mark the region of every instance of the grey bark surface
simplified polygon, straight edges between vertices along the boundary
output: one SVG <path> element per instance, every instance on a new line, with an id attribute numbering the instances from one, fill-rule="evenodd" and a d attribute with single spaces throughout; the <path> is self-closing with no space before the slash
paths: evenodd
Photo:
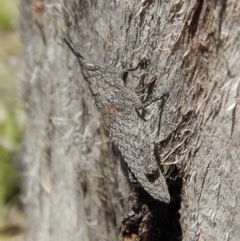
<path id="1" fill-rule="evenodd" d="M 128 75 L 125 86 L 133 91 L 148 86 L 142 92 L 147 99 L 149 90 L 150 96 L 157 97 L 167 92 L 169 96 L 165 102 L 155 102 L 144 111 L 145 118 L 151 127 L 156 145 L 155 155 L 167 181 L 171 197 L 171 204 L 168 208 L 167 218 L 160 212 L 159 218 L 165 225 L 159 222 L 162 240 L 238 240 L 240 233 L 240 194 L 239 190 L 240 182 L 239 146 L 240 142 L 239 85 L 240 37 L 240 2 L 235 0 L 192 1 L 92 1 L 88 0 L 80 1 L 47 0 L 35 2 L 21 0 L 20 4 L 22 16 L 22 37 L 26 55 L 25 81 L 23 82 L 22 95 L 25 102 L 28 121 L 23 146 L 23 162 L 25 169 L 24 201 L 28 220 L 28 240 L 42 241 L 57 240 L 156 240 L 148 235 L 143 238 L 138 232 L 119 235 L 122 217 L 126 217 L 132 208 L 131 189 L 126 174 L 126 168 L 112 142 L 94 103 L 77 61 L 62 40 L 68 34 L 88 59 L 104 64 L 109 64 L 120 73 L 126 68 L 133 67 L 144 58 L 148 60 L 147 66 Z M 168 220 L 171 213 L 180 224 Z"/>

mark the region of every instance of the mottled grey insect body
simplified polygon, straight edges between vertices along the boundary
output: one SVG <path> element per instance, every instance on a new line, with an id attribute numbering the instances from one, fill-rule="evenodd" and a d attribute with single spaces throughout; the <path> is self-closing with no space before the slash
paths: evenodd
<path id="1" fill-rule="evenodd" d="M 117 146 L 129 168 L 143 188 L 154 198 L 164 202 L 169 203 L 170 199 L 168 189 L 164 177 L 160 171 L 154 156 L 154 142 L 149 125 L 145 121 L 141 119 L 137 113 L 136 108 L 141 106 L 141 102 L 135 93 L 125 87 L 118 73 L 108 66 L 106 67 L 96 63 L 92 63 L 85 59 L 71 41 L 64 39 L 64 40 L 78 59 L 84 78 L 87 82 L 91 93 L 95 101 L 96 105 L 102 116 L 105 124 L 109 131 L 111 138 Z"/>

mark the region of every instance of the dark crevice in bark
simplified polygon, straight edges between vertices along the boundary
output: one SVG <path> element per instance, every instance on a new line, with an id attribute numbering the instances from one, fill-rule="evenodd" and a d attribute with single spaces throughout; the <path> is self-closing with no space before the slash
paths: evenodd
<path id="1" fill-rule="evenodd" d="M 217 52 L 218 52 L 220 45 L 221 41 L 220 39 L 222 27 L 223 20 L 223 16 L 226 10 L 226 8 L 227 0 L 219 0 L 220 4 L 220 9 L 218 19 L 218 40 L 219 40 L 216 46 L 216 48 Z"/>
<path id="2" fill-rule="evenodd" d="M 181 207 L 182 178 L 180 177 L 178 168 L 174 165 L 168 171 L 166 180 L 171 198 L 171 202 L 168 204 L 161 202 L 151 197 L 137 181 L 133 182 L 130 178 L 127 164 L 125 162 L 118 148 L 113 143 L 112 149 L 115 155 L 119 157 L 121 168 L 132 190 L 127 200 L 132 204 L 132 212 L 124 216 L 119 227 L 119 231 L 122 241 L 129 237 L 129 240 L 134 240 L 138 238 L 141 241 L 157 241 L 161 240 L 170 241 L 178 241 L 182 240 L 182 228 L 180 224 L 180 216 L 179 211 Z"/>
<path id="3" fill-rule="evenodd" d="M 181 207 L 182 178 L 179 177 L 179 173 L 178 169 L 174 165 L 171 169 L 168 174 L 167 182 L 171 198 L 171 202 L 167 204 L 154 199 L 140 186 L 133 187 L 133 190 L 129 197 L 132 204 L 132 212 L 123 218 L 119 230 L 119 231 L 123 241 L 126 238 L 133 240 L 137 239 L 143 241 L 160 241 L 158 240 L 173 241 L 182 240 L 182 229 L 180 223 L 180 216 L 179 211 Z"/>
<path id="4" fill-rule="evenodd" d="M 189 31 L 193 38 L 195 36 L 197 29 L 199 25 L 199 20 L 203 5 L 204 1 L 205 0 L 199 0 L 198 2 L 197 0 L 197 5 L 193 16 L 192 19 L 191 23 L 189 27 Z"/>

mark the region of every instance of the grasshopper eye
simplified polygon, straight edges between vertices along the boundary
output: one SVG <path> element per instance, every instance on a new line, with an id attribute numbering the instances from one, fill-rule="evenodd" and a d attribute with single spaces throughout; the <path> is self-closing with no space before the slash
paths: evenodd
<path id="1" fill-rule="evenodd" d="M 145 173 L 145 174 L 147 178 L 149 181 L 150 182 L 152 183 L 155 182 L 156 178 L 157 180 L 160 175 L 159 170 L 160 169 L 155 169 L 153 170 L 149 171 L 151 172 Z"/>

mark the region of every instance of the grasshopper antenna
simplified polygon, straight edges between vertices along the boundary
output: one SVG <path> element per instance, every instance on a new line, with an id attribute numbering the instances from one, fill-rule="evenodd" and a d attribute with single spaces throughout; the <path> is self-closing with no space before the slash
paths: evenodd
<path id="1" fill-rule="evenodd" d="M 67 34 L 68 38 L 67 40 L 64 36 L 63 39 L 66 44 L 67 44 L 70 49 L 78 59 L 79 59 L 79 58 L 83 60 L 84 58 L 80 53 L 80 51 L 78 49 L 73 43 L 69 35 L 68 36 Z"/>

